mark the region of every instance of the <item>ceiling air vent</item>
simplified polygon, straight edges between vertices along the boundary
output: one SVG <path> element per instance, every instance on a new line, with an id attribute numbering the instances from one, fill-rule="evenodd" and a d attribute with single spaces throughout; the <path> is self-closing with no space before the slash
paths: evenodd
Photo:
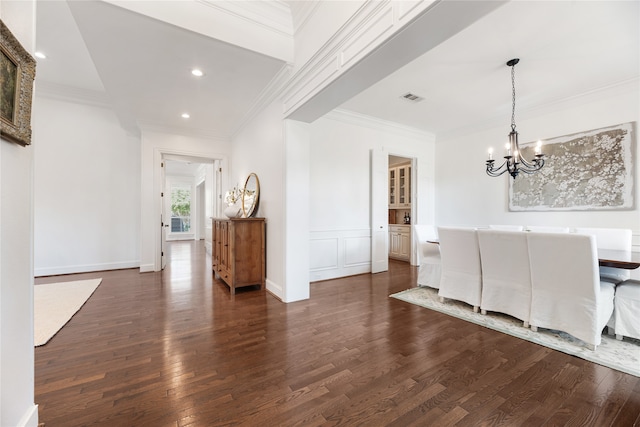
<path id="1" fill-rule="evenodd" d="M 401 98 L 408 101 L 413 102 L 419 102 L 423 100 L 424 98 L 419 96 L 412 93 L 407 93 L 403 95 L 402 94 Z"/>

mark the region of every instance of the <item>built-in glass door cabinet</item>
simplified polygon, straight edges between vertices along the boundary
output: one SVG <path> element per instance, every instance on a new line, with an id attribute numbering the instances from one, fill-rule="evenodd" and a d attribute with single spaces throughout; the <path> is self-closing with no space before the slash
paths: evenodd
<path id="1" fill-rule="evenodd" d="M 407 164 L 404 165 L 393 167 L 389 169 L 389 208 L 409 208 L 411 205 L 411 166 Z"/>
<path id="2" fill-rule="evenodd" d="M 392 208 L 397 204 L 396 194 L 397 168 L 390 168 L 389 171 L 389 207 Z"/>

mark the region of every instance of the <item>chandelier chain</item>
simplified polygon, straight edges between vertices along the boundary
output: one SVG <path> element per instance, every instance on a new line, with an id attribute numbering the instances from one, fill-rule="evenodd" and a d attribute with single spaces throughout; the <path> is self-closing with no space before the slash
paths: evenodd
<path id="1" fill-rule="evenodd" d="M 516 125 L 515 124 L 515 101 L 516 97 L 515 84 L 515 64 L 511 66 L 512 91 L 512 107 L 511 126 L 512 130 L 515 130 Z"/>

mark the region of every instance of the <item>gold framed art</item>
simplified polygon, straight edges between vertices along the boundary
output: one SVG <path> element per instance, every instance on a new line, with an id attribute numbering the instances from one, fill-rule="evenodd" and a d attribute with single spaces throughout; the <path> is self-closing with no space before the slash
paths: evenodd
<path id="1" fill-rule="evenodd" d="M 0 19 L 0 133 L 0 137 L 24 146 L 31 144 L 31 111 L 33 88 L 35 74 L 36 62 L 31 55 L 27 52 L 13 35 L 4 23 Z"/>

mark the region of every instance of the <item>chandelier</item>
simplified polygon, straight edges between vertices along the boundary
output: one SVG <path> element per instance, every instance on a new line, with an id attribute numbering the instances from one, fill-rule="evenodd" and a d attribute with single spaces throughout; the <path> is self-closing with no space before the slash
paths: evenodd
<path id="1" fill-rule="evenodd" d="M 518 57 L 508 61 L 506 65 L 511 67 L 512 93 L 512 104 L 511 131 L 508 136 L 508 141 L 505 147 L 506 152 L 504 157 L 505 161 L 497 169 L 494 164 L 493 153 L 493 148 L 489 148 L 488 152 L 489 156 L 486 162 L 486 171 L 489 176 L 496 177 L 508 172 L 515 179 L 520 172 L 531 174 L 541 169 L 544 165 L 544 154 L 541 153 L 541 141 L 538 141 L 535 151 L 535 158 L 530 161 L 528 161 L 523 157 L 518 144 L 518 132 L 516 131 L 515 116 L 515 66 L 519 61 Z"/>

